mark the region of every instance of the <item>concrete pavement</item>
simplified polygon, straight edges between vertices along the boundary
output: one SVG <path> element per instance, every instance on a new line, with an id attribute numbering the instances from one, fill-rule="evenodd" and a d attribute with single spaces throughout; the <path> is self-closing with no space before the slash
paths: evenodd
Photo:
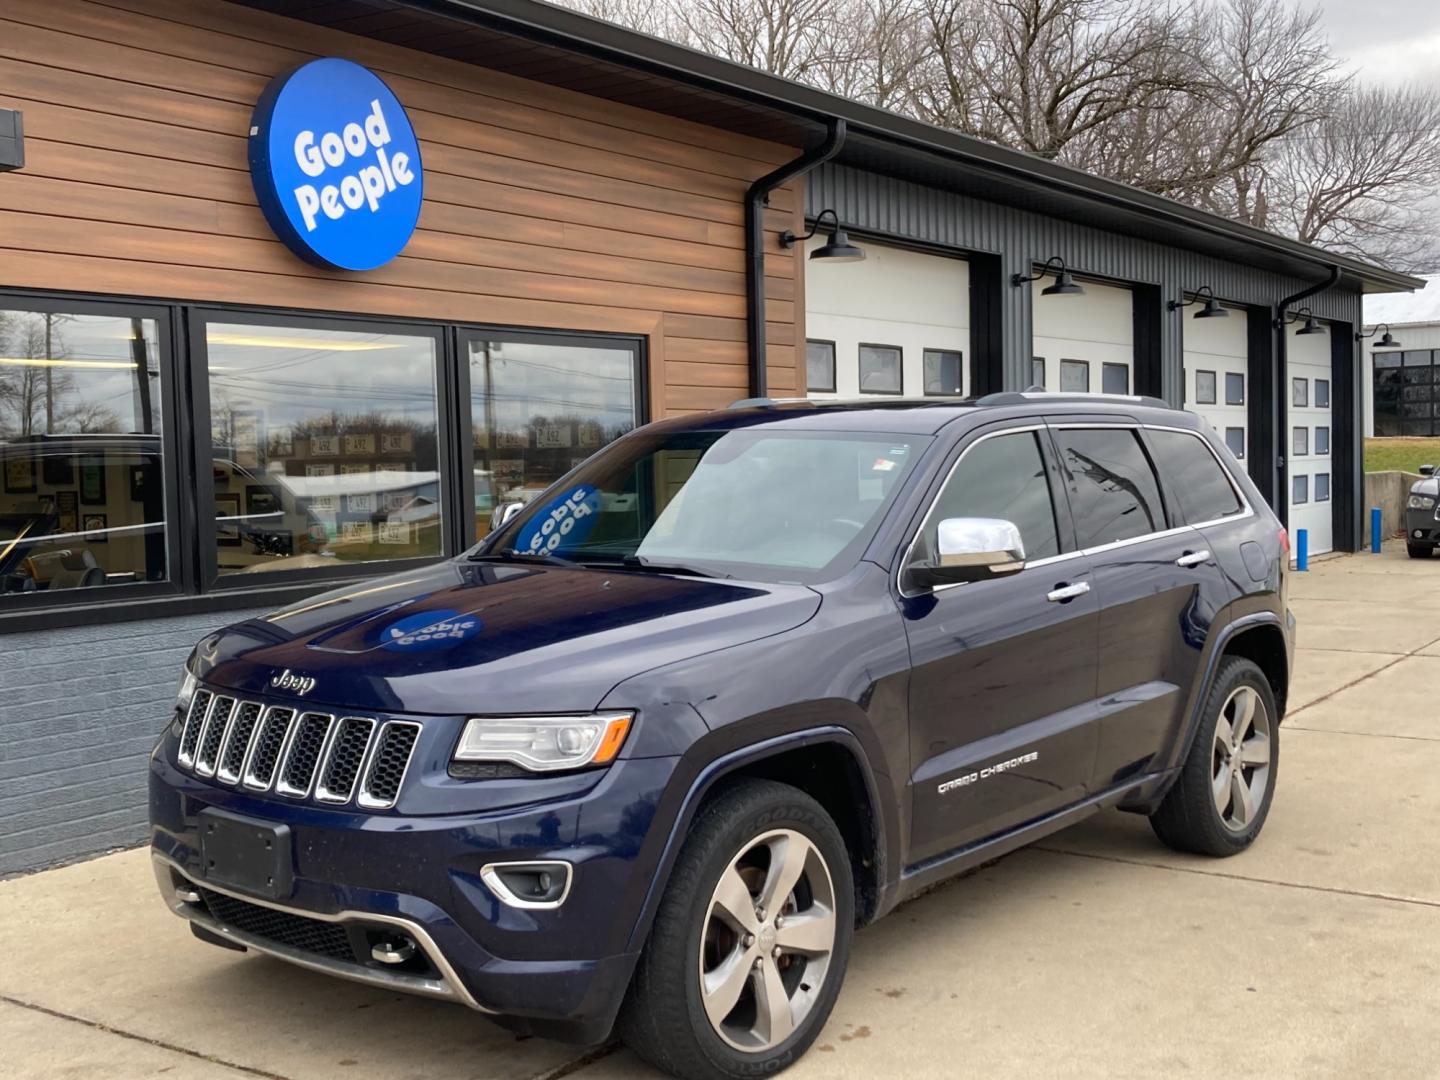
<path id="1" fill-rule="evenodd" d="M 855 1076 L 1151 1077 L 1158 1076 L 1440 1077 L 1440 731 L 1433 689 L 1440 674 L 1440 562 L 1411 562 L 1400 547 L 1382 555 L 1329 559 L 1290 579 L 1301 636 L 1291 714 L 1284 725 L 1276 804 L 1259 843 L 1243 856 L 1221 862 L 1173 854 L 1158 844 L 1141 818 L 1101 815 L 920 898 L 858 936 L 845 991 L 815 1050 L 788 1075 L 801 1080 Z M 609 1080 L 651 1075 L 621 1048 L 582 1058 L 571 1048 L 509 1034 L 457 1007 L 372 990 L 199 944 L 156 898 L 145 852 L 132 851 L 0 884 L 0 1072 L 11 1077 L 331 1078 L 336 1076 Z"/>

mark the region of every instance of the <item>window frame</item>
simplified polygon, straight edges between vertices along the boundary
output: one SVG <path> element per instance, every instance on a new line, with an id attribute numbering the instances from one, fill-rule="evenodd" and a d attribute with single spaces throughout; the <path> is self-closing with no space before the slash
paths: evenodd
<path id="1" fill-rule="evenodd" d="M 1225 372 L 1225 406 L 1242 406 L 1246 405 L 1247 390 L 1246 385 L 1247 381 L 1246 374 L 1242 372 Z M 1231 379 L 1238 379 L 1240 388 L 1238 400 L 1232 399 L 1230 395 Z"/>
<path id="2" fill-rule="evenodd" d="M 72 624 L 48 618 L 28 620 L 24 617 L 44 612 L 129 608 L 136 603 L 186 596 L 186 585 L 193 573 L 193 553 L 187 539 L 193 536 L 193 507 L 181 500 L 182 446 L 189 432 L 182 412 L 179 386 L 184 366 L 179 354 L 176 313 L 170 306 L 151 302 L 85 297 L 72 299 L 51 294 L 34 294 L 8 290 L 0 291 L 0 310 L 21 310 L 49 313 L 150 319 L 155 322 L 160 376 L 161 438 L 160 460 L 165 518 L 162 524 L 166 551 L 167 580 L 68 590 L 60 592 L 0 593 L 0 634 L 10 629 L 13 620 L 18 630 Z"/>
<path id="3" fill-rule="evenodd" d="M 1131 391 L 1131 369 L 1129 365 L 1118 362 L 1102 362 L 1102 385 L 1101 392 L 1107 394 L 1129 395 Z M 1106 376 L 1113 370 L 1118 370 L 1125 378 L 1125 389 L 1121 391 L 1112 391 L 1105 388 Z"/>
<path id="4" fill-rule="evenodd" d="M 838 372 L 837 355 L 838 349 L 836 340 L 825 339 L 807 338 L 805 342 L 807 349 L 806 365 L 807 375 L 806 393 L 838 393 Z M 808 372 L 808 348 L 811 344 L 828 346 L 830 351 L 830 386 L 826 388 L 813 387 L 809 385 Z"/>
<path id="5" fill-rule="evenodd" d="M 926 347 L 922 349 L 921 379 L 922 383 L 922 396 L 933 397 L 954 397 L 963 395 L 964 373 L 964 355 L 962 350 L 958 349 Z M 953 391 L 944 390 L 932 392 L 926 388 L 927 377 L 926 363 L 933 356 L 940 358 L 952 356 L 956 359 L 957 371 L 960 387 Z M 902 388 L 903 386 L 903 356 L 902 358 Z"/>
<path id="6" fill-rule="evenodd" d="M 1310 408 L 1310 378 L 1306 376 L 1291 376 L 1291 389 L 1290 408 Z M 1297 390 L 1302 391 L 1298 396 L 1301 399 L 1297 401 Z"/>
<path id="7" fill-rule="evenodd" d="M 1246 447 L 1248 433 L 1245 426 L 1228 425 L 1222 433 L 1222 440 L 1237 461 L 1244 461 L 1246 457 Z M 1228 436 L 1231 431 L 1239 431 L 1241 438 L 1241 451 L 1237 454 L 1230 445 Z"/>
<path id="8" fill-rule="evenodd" d="M 647 334 L 539 329 L 488 323 L 252 305 L 202 302 L 0 288 L 0 308 L 148 318 L 156 320 L 163 408 L 162 464 L 165 495 L 168 581 L 66 591 L 64 596 L 41 593 L 0 594 L 0 638 L 9 633 L 284 606 L 332 588 L 443 562 L 474 546 L 473 447 L 469 434 L 470 381 L 458 354 L 461 330 L 474 331 L 493 339 L 537 342 L 629 344 L 635 351 L 637 426 L 650 422 L 653 396 L 650 344 Z M 324 323 L 337 330 L 356 329 L 413 336 L 436 333 L 437 459 L 441 475 L 442 553 L 431 557 L 349 564 L 341 567 L 227 576 L 213 582 L 216 551 L 203 551 L 210 538 L 204 507 L 213 505 L 214 489 L 210 466 L 209 369 L 203 337 L 205 321 L 310 328 Z"/>
<path id="9" fill-rule="evenodd" d="M 1195 405 L 1218 405 L 1219 384 L 1218 369 L 1194 369 L 1194 380 L 1196 389 Z M 1202 374 L 1211 376 L 1212 381 L 1210 394 L 1208 398 L 1201 395 L 1199 378 Z"/>
<path id="10" fill-rule="evenodd" d="M 1317 377 L 1313 380 L 1314 384 L 1313 396 L 1314 408 L 1330 409 L 1330 393 L 1331 379 Z M 1321 386 L 1324 386 L 1324 402 L 1321 402 Z"/>
<path id="11" fill-rule="evenodd" d="M 1091 362 L 1087 360 L 1062 357 L 1059 362 L 1059 385 L 1057 392 L 1062 394 L 1073 393 L 1091 393 Z M 1082 368 L 1085 372 L 1085 390 L 1066 390 L 1064 386 L 1066 365 Z"/>
<path id="12" fill-rule="evenodd" d="M 856 356 L 857 392 L 861 395 L 904 396 L 904 346 L 874 342 L 858 342 Z M 862 349 L 887 349 L 897 355 L 898 388 L 894 390 L 869 390 L 864 387 L 863 373 L 861 369 Z"/>

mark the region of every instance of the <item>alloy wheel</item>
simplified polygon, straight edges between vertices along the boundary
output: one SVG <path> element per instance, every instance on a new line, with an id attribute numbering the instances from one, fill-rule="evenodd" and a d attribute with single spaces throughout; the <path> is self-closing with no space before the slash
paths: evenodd
<path id="1" fill-rule="evenodd" d="M 1216 811 L 1225 827 L 1233 832 L 1241 832 L 1251 825 L 1264 802 L 1269 783 L 1271 755 L 1271 723 L 1264 703 L 1256 688 L 1241 685 L 1226 698 L 1216 724 L 1212 764 L 1212 794 Z"/>
<path id="2" fill-rule="evenodd" d="M 789 1038 L 813 1010 L 824 986 L 836 940 L 835 896 L 829 868 L 816 846 L 797 830 L 781 829 L 762 834 L 747 843 L 722 873 L 706 910 L 698 967 L 702 1003 L 713 1029 L 730 1047 L 749 1052 L 771 1050 Z"/>

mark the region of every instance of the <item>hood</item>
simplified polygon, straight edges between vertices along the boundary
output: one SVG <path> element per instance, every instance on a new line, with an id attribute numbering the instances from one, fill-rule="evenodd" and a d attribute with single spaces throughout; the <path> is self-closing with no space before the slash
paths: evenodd
<path id="1" fill-rule="evenodd" d="M 1410 494 L 1421 495 L 1432 497 L 1440 496 L 1440 477 L 1433 476 L 1424 478 L 1411 485 Z"/>
<path id="2" fill-rule="evenodd" d="M 821 597 L 805 586 L 743 583 L 638 572 L 468 562 L 461 560 L 324 594 L 267 616 L 234 625 L 204 639 L 197 650 L 197 673 L 203 681 L 234 690 L 358 710 L 434 714 L 589 711 L 617 684 L 645 670 L 789 630 L 813 617 Z"/>

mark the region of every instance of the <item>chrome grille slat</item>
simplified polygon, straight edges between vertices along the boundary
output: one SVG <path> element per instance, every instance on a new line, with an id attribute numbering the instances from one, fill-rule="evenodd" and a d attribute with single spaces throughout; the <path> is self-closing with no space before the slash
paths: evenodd
<path id="1" fill-rule="evenodd" d="M 243 769 L 243 785 L 247 788 L 260 791 L 268 790 L 273 780 L 276 769 L 289 738 L 296 711 L 285 707 L 270 707 L 265 712 L 248 759 Z"/>
<path id="2" fill-rule="evenodd" d="M 385 722 L 376 738 L 357 798 L 357 805 L 367 809 L 389 809 L 397 800 L 419 737 L 420 725 L 416 722 L 391 720 Z"/>
<path id="3" fill-rule="evenodd" d="M 353 794 L 366 758 L 376 724 L 372 718 L 346 717 L 337 722 L 328 752 L 319 771 L 315 787 L 315 797 L 318 801 L 342 804 L 349 802 Z"/>
<path id="4" fill-rule="evenodd" d="M 262 707 L 258 702 L 244 702 L 237 704 L 224 745 L 221 750 L 215 776 L 222 782 L 233 785 L 239 781 L 245 763 L 248 758 L 253 736 L 257 733 Z"/>
<path id="5" fill-rule="evenodd" d="M 193 764 L 195 754 L 209 709 L 214 699 L 214 694 L 208 690 L 197 689 L 192 697 L 180 743 L 178 759 L 182 765 L 189 766 Z"/>
<path id="6" fill-rule="evenodd" d="M 217 696 L 211 705 L 195 758 L 194 770 L 198 776 L 209 777 L 214 775 L 221 747 L 229 728 L 230 721 L 235 711 L 236 699 L 228 696 Z"/>
<path id="7" fill-rule="evenodd" d="M 328 749 L 329 741 L 334 725 L 333 713 L 305 712 L 295 724 L 275 782 L 275 791 L 279 794 L 296 798 L 303 798 L 309 795 L 320 762 Z"/>

